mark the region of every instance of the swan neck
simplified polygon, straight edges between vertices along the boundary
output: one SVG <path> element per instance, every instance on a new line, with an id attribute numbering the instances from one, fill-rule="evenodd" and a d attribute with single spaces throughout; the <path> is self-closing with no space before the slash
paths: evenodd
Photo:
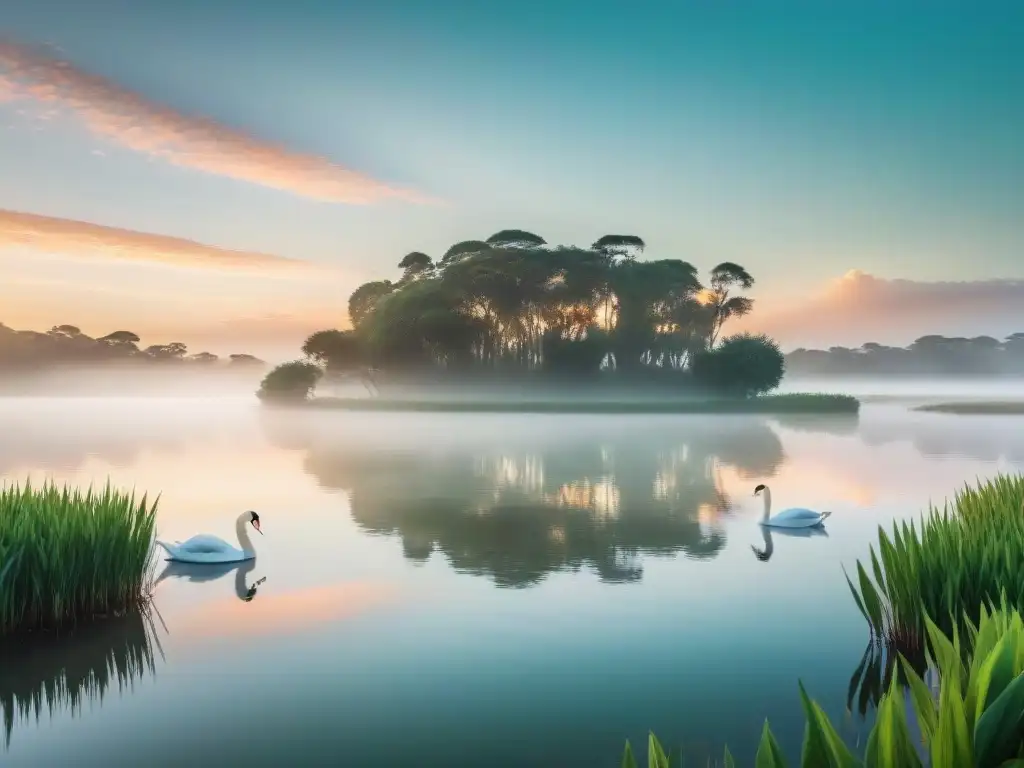
<path id="1" fill-rule="evenodd" d="M 771 492 L 767 487 L 762 491 L 763 499 L 764 512 L 763 519 L 768 520 L 770 515 L 771 503 Z"/>
<path id="2" fill-rule="evenodd" d="M 239 519 L 236 523 L 236 534 L 242 551 L 248 554 L 254 554 L 255 550 L 247 530 L 248 523 L 243 519 Z"/>

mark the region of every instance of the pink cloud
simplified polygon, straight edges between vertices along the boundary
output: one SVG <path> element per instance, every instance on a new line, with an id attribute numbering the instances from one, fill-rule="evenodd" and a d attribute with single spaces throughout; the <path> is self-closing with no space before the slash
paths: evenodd
<path id="1" fill-rule="evenodd" d="M 310 271 L 316 268 L 308 262 L 275 255 L 244 251 L 229 250 L 175 237 L 104 226 L 92 223 L 19 212 L 0 210 L 0 249 L 23 248 L 39 252 L 65 256 L 149 262 L 205 269 L 294 272 Z"/>
<path id="2" fill-rule="evenodd" d="M 130 149 L 180 166 L 285 191 L 308 198 L 337 203 L 366 204 L 393 197 L 422 203 L 426 201 L 416 193 L 375 180 L 318 156 L 295 152 L 202 117 L 186 115 L 152 101 L 105 78 L 77 69 L 73 64 L 19 44 L 0 42 L 0 102 L 24 99 L 67 109 L 75 113 L 90 131 Z"/>
<path id="3" fill-rule="evenodd" d="M 977 281 L 920 281 L 901 279 L 890 280 L 853 270 L 815 294 L 783 310 L 759 309 L 758 304 L 750 315 L 729 327 L 730 331 L 747 330 L 765 332 L 776 338 L 786 348 L 800 347 L 856 346 L 871 341 L 888 344 L 904 345 L 923 335 L 940 334 L 955 336 L 991 335 L 998 338 L 1024 329 L 1024 280 L 996 279 Z"/>

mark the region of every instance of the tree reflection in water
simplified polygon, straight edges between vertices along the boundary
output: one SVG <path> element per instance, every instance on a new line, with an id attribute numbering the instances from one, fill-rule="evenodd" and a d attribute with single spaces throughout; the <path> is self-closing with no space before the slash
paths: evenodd
<path id="1" fill-rule="evenodd" d="M 23 638 L 5 641 L 0 647 L 0 704 L 3 714 L 6 748 L 10 746 L 13 730 L 18 720 L 27 720 L 33 713 L 37 721 L 45 709 L 51 715 L 59 708 L 69 709 L 73 716 L 79 713 L 84 702 L 101 701 L 114 686 L 122 693 L 133 688 L 135 681 L 147 673 L 155 674 L 154 646 L 162 653 L 152 619 L 148 612 L 135 611 L 122 616 L 107 618 L 72 632 L 60 634 L 34 634 L 30 643 Z"/>
<path id="2" fill-rule="evenodd" d="M 539 583 L 548 573 L 591 568 L 605 582 L 633 582 L 643 578 L 642 557 L 682 554 L 705 560 L 717 556 L 727 541 L 716 520 L 732 508 L 718 473 L 728 466 L 745 478 L 773 476 L 785 458 L 777 435 L 764 422 L 748 418 L 721 418 L 713 420 L 668 421 L 667 425 L 641 429 L 622 428 L 612 436 L 535 440 L 513 448 L 503 448 L 499 438 L 467 444 L 402 443 L 332 435 L 320 429 L 309 429 L 302 440 L 302 425 L 276 418 L 265 422 L 275 444 L 306 449 L 304 467 L 323 487 L 348 492 L 353 520 L 368 534 L 400 536 L 405 557 L 422 563 L 438 550 L 456 571 L 489 577 L 501 587 L 527 587 Z"/>

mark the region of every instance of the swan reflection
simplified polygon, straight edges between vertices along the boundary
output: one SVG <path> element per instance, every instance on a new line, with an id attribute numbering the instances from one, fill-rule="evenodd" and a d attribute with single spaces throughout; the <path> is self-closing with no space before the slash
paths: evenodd
<path id="1" fill-rule="evenodd" d="M 204 583 L 218 580 L 230 573 L 234 572 L 234 591 L 240 601 L 251 602 L 257 594 L 258 587 L 266 581 L 266 576 L 262 577 L 251 584 L 247 585 L 247 576 L 256 568 L 256 558 L 232 563 L 201 564 L 178 561 L 168 561 L 166 566 L 154 583 L 154 587 L 166 579 L 179 579 L 194 583 Z"/>
<path id="2" fill-rule="evenodd" d="M 764 542 L 764 549 L 759 549 L 751 544 L 751 548 L 758 560 L 766 562 L 771 558 L 774 552 L 774 545 L 773 536 L 801 538 L 823 537 L 828 538 L 828 533 L 822 525 L 802 528 L 772 528 L 761 524 L 760 528 Z"/>

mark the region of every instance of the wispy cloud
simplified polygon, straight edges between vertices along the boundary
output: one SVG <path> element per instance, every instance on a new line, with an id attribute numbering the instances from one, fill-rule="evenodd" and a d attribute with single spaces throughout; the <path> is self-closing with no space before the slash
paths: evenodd
<path id="1" fill-rule="evenodd" d="M 60 256 L 100 259 L 118 259 L 139 262 L 161 263 L 181 267 L 265 273 L 269 271 L 299 273 L 317 269 L 312 263 L 275 255 L 244 251 L 229 250 L 175 237 L 105 226 L 92 223 L 20 212 L 0 210 L 0 252 L 7 249 L 18 248 Z"/>
<path id="2" fill-rule="evenodd" d="M 996 279 L 977 281 L 920 281 L 901 279 L 885 279 L 853 269 L 817 294 L 784 310 L 758 309 L 730 330 L 762 330 L 775 337 L 787 348 L 800 346 L 825 347 L 835 345 L 858 346 L 868 341 L 903 345 L 925 334 L 941 334 L 955 336 L 992 335 L 998 337 L 1024 330 L 1020 307 L 1024 307 L 1024 280 Z"/>
<path id="3" fill-rule="evenodd" d="M 161 158 L 177 165 L 293 193 L 308 198 L 337 203 L 366 204 L 392 197 L 420 203 L 427 200 L 414 192 L 378 181 L 318 156 L 296 152 L 208 119 L 184 114 L 127 89 L 103 77 L 83 71 L 71 63 L 25 45 L 0 41 L 0 102 L 24 99 L 72 110 L 91 131 L 132 150 Z"/>

